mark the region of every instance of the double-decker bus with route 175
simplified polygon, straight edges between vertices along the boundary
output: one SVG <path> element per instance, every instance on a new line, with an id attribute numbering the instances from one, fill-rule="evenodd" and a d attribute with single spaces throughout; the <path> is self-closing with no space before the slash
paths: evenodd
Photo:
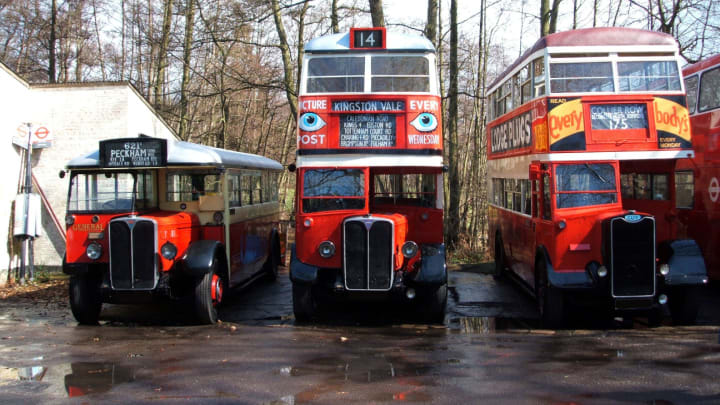
<path id="1" fill-rule="evenodd" d="M 675 221 L 676 202 L 688 198 L 685 178 L 675 172 L 676 165 L 694 157 L 688 112 L 680 73 L 677 43 L 670 35 L 628 28 L 591 28 L 552 34 L 541 39 L 508 68 L 489 88 L 488 161 L 490 246 L 495 258 L 496 275 L 509 270 L 535 294 L 543 323 L 561 326 L 569 309 L 588 307 L 600 308 L 602 313 L 642 313 L 653 323 L 659 323 L 667 306 L 675 322 L 694 322 L 698 307 L 696 289 L 707 283 L 706 268 L 696 241 L 679 236 Z"/>
<path id="2" fill-rule="evenodd" d="M 441 109 L 433 43 L 423 37 L 386 32 L 385 28 L 353 28 L 349 32 L 316 38 L 305 45 L 299 99 L 296 207 L 296 238 L 290 266 L 296 320 L 305 321 L 313 318 L 322 304 L 338 299 L 354 301 L 379 300 L 391 303 L 412 303 L 426 320 L 441 322 L 444 318 L 447 290 L 447 277 L 443 236 L 443 171 Z"/>
<path id="3" fill-rule="evenodd" d="M 278 201 L 277 179 L 284 166 L 270 158 L 190 143 L 142 136 L 101 141 L 97 149 L 66 164 L 70 176 L 66 218 L 67 232 L 66 254 L 63 261 L 63 271 L 71 276 L 69 296 L 72 313 L 80 324 L 97 324 L 103 303 L 139 304 L 158 299 L 169 299 L 179 303 L 188 299 L 193 302 L 195 319 L 202 323 L 216 323 L 218 308 L 228 287 L 242 287 L 263 276 L 274 279 L 283 253 L 284 241 L 280 226 L 281 205 Z"/>
<path id="4" fill-rule="evenodd" d="M 679 162 L 676 172 L 684 177 L 688 191 L 685 199 L 677 202 L 677 218 L 679 222 L 679 231 L 691 238 L 696 239 L 704 255 L 710 280 L 720 281 L 720 206 L 720 53 L 683 69 L 695 154 L 695 158 Z"/>

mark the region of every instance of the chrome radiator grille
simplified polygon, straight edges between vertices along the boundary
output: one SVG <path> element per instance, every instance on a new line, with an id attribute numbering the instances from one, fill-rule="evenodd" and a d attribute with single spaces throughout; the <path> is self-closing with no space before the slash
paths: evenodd
<path id="1" fill-rule="evenodd" d="M 112 288 L 120 290 L 147 290 L 154 289 L 158 280 L 158 261 L 156 256 L 157 248 L 157 225 L 155 221 L 149 219 L 132 217 L 116 218 L 110 222 L 109 229 L 110 277 Z"/>

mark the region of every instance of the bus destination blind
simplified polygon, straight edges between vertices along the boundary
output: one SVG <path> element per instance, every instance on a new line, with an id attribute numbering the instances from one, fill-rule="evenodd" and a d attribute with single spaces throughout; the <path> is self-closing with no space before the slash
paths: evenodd
<path id="1" fill-rule="evenodd" d="M 342 114 L 340 117 L 340 133 L 339 146 L 347 148 L 390 147 L 396 147 L 396 116 L 393 114 Z"/>
<path id="2" fill-rule="evenodd" d="M 602 104 L 600 105 L 590 105 L 591 123 L 592 129 L 600 130 L 637 129 L 648 129 L 647 108 L 646 104 Z"/>
<path id="3" fill-rule="evenodd" d="M 160 167 L 166 165 L 166 153 L 167 147 L 166 140 L 162 139 L 133 138 L 129 139 L 117 139 L 100 141 L 100 165 L 103 167 L 114 168 L 137 167 Z"/>

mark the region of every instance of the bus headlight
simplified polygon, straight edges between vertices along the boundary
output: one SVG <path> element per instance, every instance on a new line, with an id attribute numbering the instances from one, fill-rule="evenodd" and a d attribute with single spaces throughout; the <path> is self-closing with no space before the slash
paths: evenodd
<path id="1" fill-rule="evenodd" d="M 665 263 L 659 266 L 659 271 L 661 275 L 665 276 L 669 273 L 670 269 L 670 268 L 669 264 Z"/>
<path id="2" fill-rule="evenodd" d="M 413 257 L 417 254 L 418 250 L 418 246 L 415 242 L 411 241 L 406 241 L 403 245 L 401 250 L 404 257 L 408 259 L 412 258 Z"/>
<path id="3" fill-rule="evenodd" d="M 602 278 L 606 277 L 608 273 L 608 272 L 607 268 L 604 266 L 600 266 L 597 271 L 598 276 Z"/>
<path id="4" fill-rule="evenodd" d="M 565 220 L 560 220 L 557 224 L 558 229 L 563 230 L 566 228 L 566 224 Z"/>
<path id="5" fill-rule="evenodd" d="M 66 214 L 65 221 L 67 226 L 71 226 L 74 224 L 75 220 L 75 219 L 74 215 L 68 214 L 67 216 Z"/>
<path id="6" fill-rule="evenodd" d="M 318 248 L 318 252 L 322 258 L 329 258 L 333 256 L 335 252 L 335 245 L 330 241 L 324 241 L 319 244 Z"/>
<path id="7" fill-rule="evenodd" d="M 177 254 L 177 249 L 175 245 L 170 242 L 167 242 L 161 246 L 161 254 L 165 259 L 170 260 L 171 260 L 175 258 Z"/>
<path id="8" fill-rule="evenodd" d="M 86 250 L 86 254 L 88 258 L 92 260 L 96 260 L 100 258 L 102 254 L 102 247 L 100 244 L 96 243 L 91 243 L 87 246 Z"/>

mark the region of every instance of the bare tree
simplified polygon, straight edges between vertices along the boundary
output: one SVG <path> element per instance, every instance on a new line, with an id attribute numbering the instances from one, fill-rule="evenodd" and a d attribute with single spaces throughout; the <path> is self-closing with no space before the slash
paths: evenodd
<path id="1" fill-rule="evenodd" d="M 385 27 L 385 20 L 384 16 L 382 0 L 369 0 L 370 11 L 373 27 Z"/>
<path id="2" fill-rule="evenodd" d="M 57 4 L 56 0 L 52 0 L 51 11 L 51 15 L 50 32 L 48 48 L 49 49 L 48 72 L 48 78 L 50 83 L 56 83 L 56 40 L 57 18 Z"/>
<path id="3" fill-rule="evenodd" d="M 428 0 L 427 19 L 424 31 L 424 35 L 432 42 L 437 50 L 438 45 L 437 42 L 438 20 L 438 0 Z"/>
<path id="4" fill-rule="evenodd" d="M 183 46 L 183 63 L 181 87 L 180 111 L 178 135 L 181 139 L 186 140 L 189 138 L 188 129 L 188 90 L 190 78 L 190 71 L 194 30 L 195 4 L 195 0 L 187 0 L 185 14 L 185 32 Z"/>
<path id="5" fill-rule="evenodd" d="M 156 72 L 154 95 L 154 104 L 157 108 L 164 102 L 163 97 L 165 84 L 165 73 L 167 66 L 167 57 L 170 38 L 170 33 L 172 22 L 172 16 L 173 0 L 164 0 L 164 13 L 162 30 L 159 49 L 158 50 L 158 62 Z"/>
<path id="6" fill-rule="evenodd" d="M 450 84 L 448 94 L 448 127 L 449 137 L 448 142 L 449 148 L 447 155 L 449 165 L 448 186 L 451 191 L 449 199 L 449 205 L 447 215 L 447 224 L 445 234 L 445 242 L 453 249 L 456 245 L 458 240 L 459 222 L 459 201 L 460 197 L 459 178 L 458 145 L 458 129 L 457 125 L 458 115 L 458 40 L 457 13 L 457 0 L 451 0 L 450 5 L 450 64 L 449 68 Z"/>

